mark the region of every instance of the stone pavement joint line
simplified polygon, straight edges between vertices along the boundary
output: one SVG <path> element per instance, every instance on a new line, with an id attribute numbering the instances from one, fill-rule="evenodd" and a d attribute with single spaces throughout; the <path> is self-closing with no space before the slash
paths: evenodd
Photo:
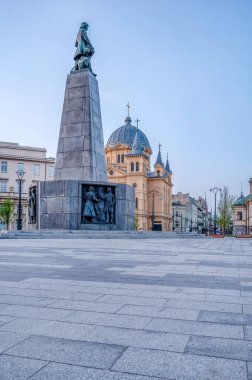
<path id="1" fill-rule="evenodd" d="M 57 239 L 15 240 L 1 240 L 0 251 L 0 380 L 55 379 L 79 380 L 247 380 L 252 378 L 252 241 L 226 238 L 219 241 L 208 239 L 175 239 L 112 240 Z"/>

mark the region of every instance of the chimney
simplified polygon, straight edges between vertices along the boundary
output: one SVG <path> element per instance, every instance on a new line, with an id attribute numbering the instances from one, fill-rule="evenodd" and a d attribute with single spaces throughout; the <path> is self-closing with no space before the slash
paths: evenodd
<path id="1" fill-rule="evenodd" d="M 252 179 L 251 177 L 249 181 L 250 187 L 250 193 L 252 196 Z"/>

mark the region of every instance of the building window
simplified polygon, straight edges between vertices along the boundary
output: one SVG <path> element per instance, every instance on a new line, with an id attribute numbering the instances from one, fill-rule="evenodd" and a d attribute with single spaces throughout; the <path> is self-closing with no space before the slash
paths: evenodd
<path id="1" fill-rule="evenodd" d="M 178 217 L 179 215 L 178 211 L 176 211 L 175 216 Z"/>
<path id="2" fill-rule="evenodd" d="M 179 222 L 177 220 L 175 223 L 176 228 L 177 227 L 179 227 Z"/>
<path id="3" fill-rule="evenodd" d="M 134 170 L 134 163 L 132 161 L 131 166 L 131 172 L 135 171 Z"/>
<path id="4" fill-rule="evenodd" d="M 40 165 L 38 164 L 34 164 L 33 167 L 33 175 L 39 176 L 40 174 Z"/>
<path id="5" fill-rule="evenodd" d="M 139 164 L 140 163 L 136 162 L 136 171 L 139 171 Z"/>
<path id="6" fill-rule="evenodd" d="M 54 172 L 55 170 L 54 166 L 49 166 L 49 177 L 53 177 L 54 176 Z"/>
<path id="7" fill-rule="evenodd" d="M 243 218 L 242 212 L 237 212 L 237 220 L 242 220 Z"/>
<path id="8" fill-rule="evenodd" d="M 7 161 L 2 161 L 1 164 L 1 172 L 3 173 L 7 173 Z"/>
<path id="9" fill-rule="evenodd" d="M 138 198 L 136 198 L 135 201 L 135 208 L 138 209 Z"/>
<path id="10" fill-rule="evenodd" d="M 1 180 L 0 183 L 0 191 L 3 192 L 7 192 L 7 181 L 5 180 Z"/>
<path id="11" fill-rule="evenodd" d="M 157 171 L 157 176 L 160 177 L 160 170 Z"/>
<path id="12" fill-rule="evenodd" d="M 121 157 L 121 162 L 124 163 L 124 154 L 122 154 Z"/>
<path id="13" fill-rule="evenodd" d="M 117 155 L 117 163 L 120 163 L 120 155 Z"/>
<path id="14" fill-rule="evenodd" d="M 17 171 L 22 170 L 24 170 L 24 163 L 19 162 L 17 165 Z"/>
<path id="15" fill-rule="evenodd" d="M 133 183 L 133 187 L 137 187 L 137 184 L 135 183 Z"/>

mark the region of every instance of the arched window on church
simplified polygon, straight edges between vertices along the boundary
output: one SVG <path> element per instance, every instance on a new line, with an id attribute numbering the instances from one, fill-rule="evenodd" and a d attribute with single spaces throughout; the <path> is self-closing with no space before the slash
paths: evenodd
<path id="1" fill-rule="evenodd" d="M 132 161 L 131 166 L 131 172 L 135 171 L 134 170 L 134 163 Z"/>
<path id="2" fill-rule="evenodd" d="M 160 177 L 160 170 L 157 171 L 157 176 Z"/>
<path id="3" fill-rule="evenodd" d="M 138 209 L 138 198 L 136 198 L 135 201 L 135 208 Z"/>
<path id="4" fill-rule="evenodd" d="M 122 154 L 121 157 L 121 162 L 124 163 L 124 154 Z"/>
<path id="5" fill-rule="evenodd" d="M 120 155 L 117 155 L 117 163 L 120 163 Z"/>
<path id="6" fill-rule="evenodd" d="M 136 171 L 139 171 L 139 162 L 136 162 Z"/>

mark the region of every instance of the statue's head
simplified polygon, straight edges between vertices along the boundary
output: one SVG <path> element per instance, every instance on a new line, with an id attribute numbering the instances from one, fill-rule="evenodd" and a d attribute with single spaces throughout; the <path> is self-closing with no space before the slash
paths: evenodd
<path id="1" fill-rule="evenodd" d="M 83 22 L 80 27 L 81 28 L 85 28 L 83 29 L 87 30 L 89 26 L 86 22 Z"/>
<path id="2" fill-rule="evenodd" d="M 94 187 L 90 186 L 89 189 L 90 192 L 94 192 Z"/>
<path id="3" fill-rule="evenodd" d="M 109 186 L 107 189 L 108 194 L 109 193 L 111 192 L 111 188 Z"/>

